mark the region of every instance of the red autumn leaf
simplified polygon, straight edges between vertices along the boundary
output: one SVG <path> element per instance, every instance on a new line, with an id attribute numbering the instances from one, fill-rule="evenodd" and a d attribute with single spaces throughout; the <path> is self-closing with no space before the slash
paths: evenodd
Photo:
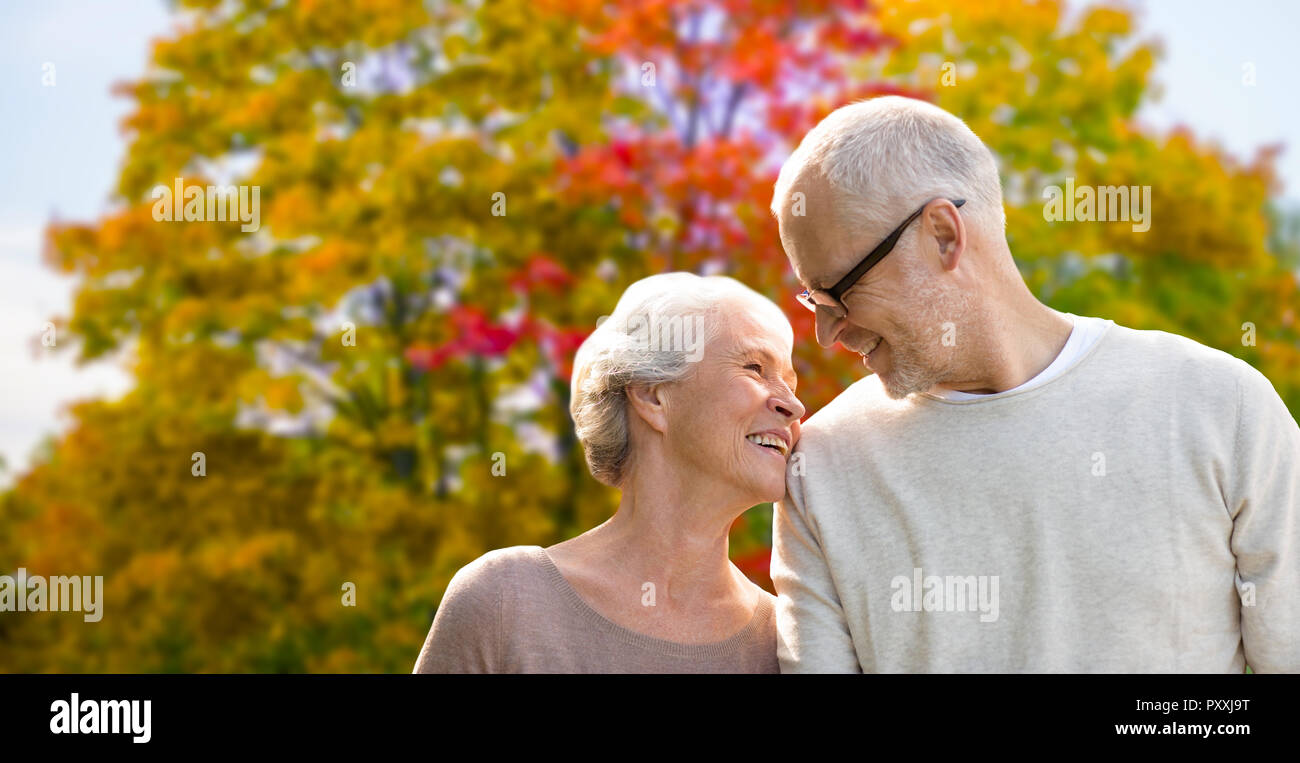
<path id="1" fill-rule="evenodd" d="M 457 334 L 456 338 L 437 345 L 419 343 L 409 346 L 403 354 L 412 367 L 425 371 L 435 369 L 452 359 L 466 356 L 493 357 L 506 353 L 523 336 L 526 323 L 512 326 L 491 323 L 479 308 L 457 305 L 451 309 L 450 317 Z"/>
<path id="2" fill-rule="evenodd" d="M 530 256 L 524 267 L 510 277 L 509 282 L 514 290 L 530 292 L 538 288 L 558 292 L 571 284 L 573 279 L 567 270 L 554 259 L 545 253 L 539 252 Z"/>

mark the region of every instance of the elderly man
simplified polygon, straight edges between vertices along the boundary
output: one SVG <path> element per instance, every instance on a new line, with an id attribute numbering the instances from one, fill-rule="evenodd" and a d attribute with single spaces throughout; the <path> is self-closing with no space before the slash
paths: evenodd
<path id="1" fill-rule="evenodd" d="M 870 372 L 807 421 L 775 517 L 772 574 L 777 593 L 778 654 L 782 672 L 1226 672 L 1300 671 L 1300 429 L 1266 378 L 1244 362 L 1183 337 L 1055 311 L 1036 300 L 1021 278 L 1007 245 L 999 179 L 992 154 L 962 121 L 932 104 L 885 96 L 838 109 L 812 130 L 780 171 L 773 202 L 783 245 L 816 318 L 817 342 L 858 352 Z"/>

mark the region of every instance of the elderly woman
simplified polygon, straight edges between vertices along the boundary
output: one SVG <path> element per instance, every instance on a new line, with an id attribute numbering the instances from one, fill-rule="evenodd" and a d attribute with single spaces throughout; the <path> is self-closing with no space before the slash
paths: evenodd
<path id="1" fill-rule="evenodd" d="M 612 672 L 629 673 L 778 672 L 773 597 L 746 578 L 728 559 L 728 532 L 735 519 L 753 505 L 783 498 L 787 459 L 797 439 L 804 409 L 795 396 L 791 326 L 778 306 L 731 278 L 672 273 L 648 277 L 628 287 L 611 317 L 600 323 L 577 352 L 572 379 L 571 416 L 594 478 L 621 491 L 619 507 L 608 521 L 574 538 L 549 547 L 519 546 L 491 551 L 458 571 L 449 585 L 416 664 L 415 672 Z"/>

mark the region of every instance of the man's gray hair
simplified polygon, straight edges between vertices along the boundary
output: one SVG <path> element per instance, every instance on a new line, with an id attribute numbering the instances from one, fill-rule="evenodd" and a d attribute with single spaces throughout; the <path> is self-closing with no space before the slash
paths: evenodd
<path id="1" fill-rule="evenodd" d="M 922 203 L 934 197 L 965 198 L 964 215 L 990 234 L 1003 234 L 1006 224 L 996 160 L 988 148 L 962 120 L 931 103 L 899 96 L 884 96 L 847 105 L 835 110 L 809 131 L 781 169 L 774 191 L 771 211 L 781 220 L 782 205 L 789 205 L 790 186 L 810 171 L 819 171 L 837 190 L 834 214 L 838 224 L 857 230 L 872 222 L 889 231 Z"/>
<path id="2" fill-rule="evenodd" d="M 634 384 L 649 385 L 682 381 L 692 376 L 708 344 L 721 333 L 729 310 L 757 309 L 780 321 L 794 336 L 788 320 L 777 305 L 739 281 L 725 276 L 700 276 L 683 271 L 646 277 L 630 285 L 621 296 L 612 315 L 602 319 L 576 352 L 571 381 L 570 413 L 592 475 L 603 484 L 618 488 L 627 476 L 632 455 L 629 431 L 627 389 Z"/>

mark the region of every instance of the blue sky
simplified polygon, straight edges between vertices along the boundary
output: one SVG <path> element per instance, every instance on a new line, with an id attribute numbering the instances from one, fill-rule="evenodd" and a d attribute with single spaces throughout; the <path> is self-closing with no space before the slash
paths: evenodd
<path id="1" fill-rule="evenodd" d="M 1164 129 L 1180 123 L 1190 126 L 1199 137 L 1212 138 L 1242 158 L 1252 158 L 1256 147 L 1274 142 L 1287 144 L 1277 166 L 1285 185 L 1283 194 L 1288 205 L 1300 204 L 1300 100 L 1297 96 L 1294 37 L 1300 29 L 1300 4 L 1291 0 L 1239 0 L 1229 3 L 1200 0 L 1156 0 L 1135 5 L 1139 29 L 1164 39 L 1165 56 L 1155 69 L 1155 78 L 1164 90 L 1163 98 L 1140 112 L 1145 123 Z M 1252 87 L 1242 85 L 1243 67 L 1248 63 L 1254 64 L 1256 84 Z"/>
<path id="2" fill-rule="evenodd" d="M 60 431 L 67 423 L 58 413 L 66 402 L 82 397 L 117 396 L 129 387 L 128 377 L 109 361 L 76 369 L 64 353 L 33 352 L 32 345 L 49 316 L 69 313 L 72 283 L 40 264 L 40 233 L 51 218 L 90 220 L 104 212 L 125 147 L 118 125 L 130 103 L 109 93 L 112 83 L 140 76 L 148 59 L 148 41 L 167 32 L 171 23 L 163 0 L 68 1 L 64 0 L 5 0 L 0 5 L 0 70 L 5 74 L 0 96 L 0 183 L 0 405 L 0 451 L 12 474 L 25 468 L 32 450 L 44 435 Z M 1157 0 L 1134 4 L 1141 35 L 1163 38 L 1166 52 L 1155 73 L 1164 97 L 1141 112 L 1142 121 L 1161 130 L 1182 122 L 1245 159 L 1263 144 L 1288 143 L 1279 164 L 1288 203 L 1300 204 L 1300 107 L 1291 60 L 1296 30 L 1300 29 L 1300 3 L 1283 0 L 1238 0 L 1230 4 L 1205 0 Z M 43 64 L 55 65 L 55 87 L 42 86 Z M 1243 64 L 1254 63 L 1256 86 L 1242 85 Z"/>

